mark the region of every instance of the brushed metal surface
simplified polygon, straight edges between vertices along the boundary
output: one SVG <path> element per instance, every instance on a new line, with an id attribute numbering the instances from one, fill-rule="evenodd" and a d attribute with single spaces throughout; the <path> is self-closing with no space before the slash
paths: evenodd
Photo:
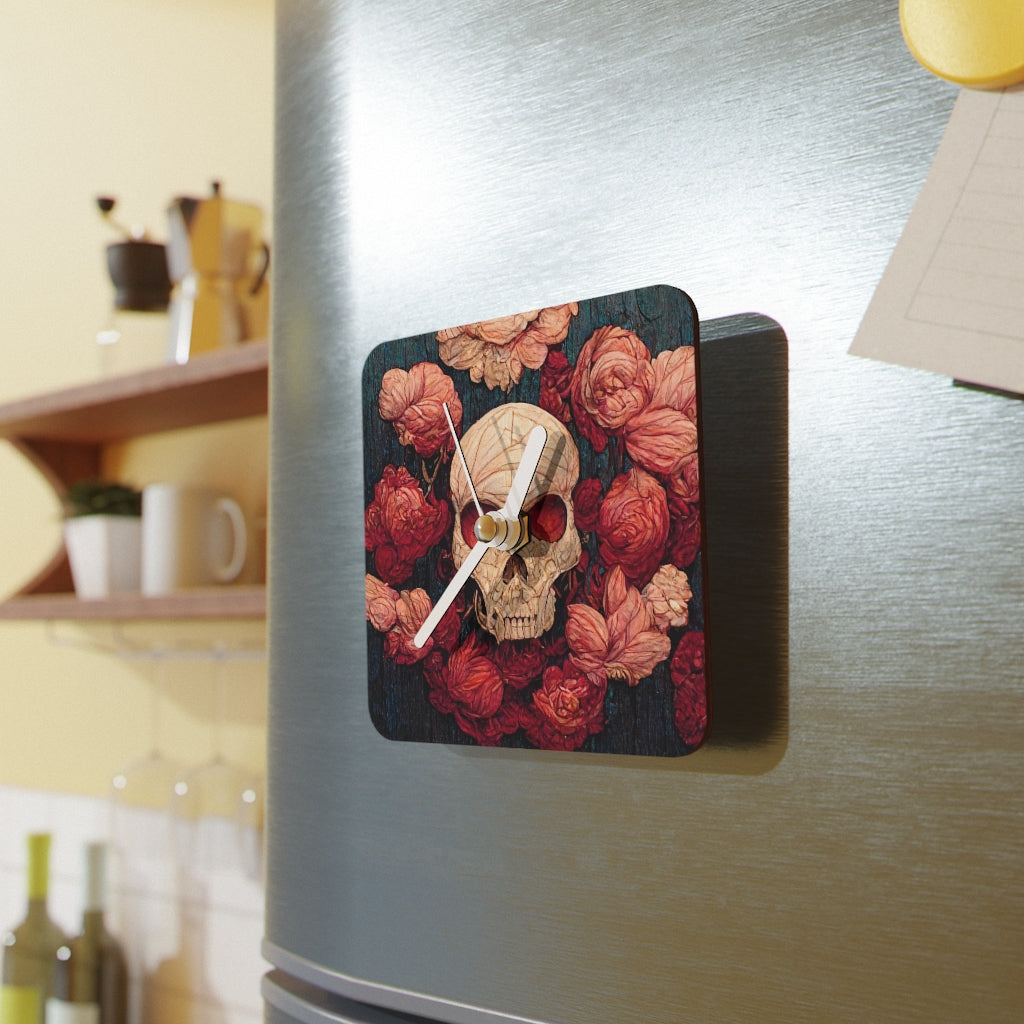
<path id="1" fill-rule="evenodd" d="M 702 1020 L 1016 1020 L 1023 997 L 1024 712 L 1021 699 L 1024 521 L 1024 403 L 955 388 L 940 377 L 852 359 L 845 352 L 928 168 L 956 92 L 923 71 L 903 48 L 892 2 L 801 0 L 750 5 L 684 0 L 540 3 L 280 0 L 271 470 L 270 638 L 271 684 L 267 954 L 301 963 L 342 994 L 447 1020 L 497 1019 L 500 1014 L 568 1024 Z M 790 667 L 785 754 L 746 772 L 715 765 L 713 748 L 674 764 L 388 743 L 371 727 L 365 703 L 359 370 L 375 343 L 494 315 L 659 282 L 684 287 L 705 319 L 756 309 L 778 320 L 790 339 Z"/>

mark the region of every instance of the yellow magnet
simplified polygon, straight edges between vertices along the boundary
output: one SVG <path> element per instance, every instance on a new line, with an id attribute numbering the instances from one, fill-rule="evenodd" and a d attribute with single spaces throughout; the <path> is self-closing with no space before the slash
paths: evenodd
<path id="1" fill-rule="evenodd" d="M 1024 80 L 1024 0 L 899 0 L 901 26 L 905 40 L 911 52 L 922 65 L 937 75 L 964 86 L 981 89 L 1000 89 Z"/>

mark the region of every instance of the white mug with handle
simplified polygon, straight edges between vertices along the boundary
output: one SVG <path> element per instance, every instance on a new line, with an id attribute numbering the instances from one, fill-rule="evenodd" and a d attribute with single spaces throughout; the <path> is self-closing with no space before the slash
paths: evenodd
<path id="1" fill-rule="evenodd" d="M 236 500 L 213 490 L 157 482 L 143 488 L 142 541 L 142 593 L 148 596 L 156 596 L 184 589 L 232 582 L 239 576 L 245 561 L 247 542 L 247 532 L 243 512 Z"/>

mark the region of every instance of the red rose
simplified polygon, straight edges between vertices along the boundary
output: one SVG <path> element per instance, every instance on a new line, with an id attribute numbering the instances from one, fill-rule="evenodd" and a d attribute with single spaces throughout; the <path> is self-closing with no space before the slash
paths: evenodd
<path id="1" fill-rule="evenodd" d="M 503 682 L 494 663 L 483 653 L 485 648 L 476 636 L 472 635 L 469 640 L 453 652 L 449 661 L 447 687 L 449 696 L 458 708 L 475 717 L 484 717 L 494 714 L 500 705 L 503 692 Z"/>
<path id="2" fill-rule="evenodd" d="M 382 578 L 399 584 L 405 581 L 411 573 L 414 565 L 414 560 L 407 560 L 402 556 L 394 545 L 384 544 L 375 550 L 375 567 Z"/>
<path id="3" fill-rule="evenodd" d="M 408 372 L 400 368 L 393 368 L 384 374 L 378 400 L 379 413 L 383 419 L 393 422 L 400 442 L 404 445 L 412 445 L 418 454 L 425 457 L 433 455 L 440 451 L 454 452 L 454 443 L 442 407 L 446 403 L 457 431 L 462 423 L 462 406 L 452 381 L 439 367 L 431 363 L 417 363 Z"/>
<path id="4" fill-rule="evenodd" d="M 505 688 L 498 668 L 486 654 L 484 645 L 474 634 L 465 643 L 452 653 L 446 665 L 442 665 L 440 659 L 432 659 L 426 674 L 429 686 L 429 699 L 433 706 L 443 713 L 452 713 L 461 730 L 487 746 L 498 742 L 501 736 L 514 731 L 519 727 L 519 714 L 511 704 L 503 711 Z"/>
<path id="5" fill-rule="evenodd" d="M 547 652 L 539 639 L 531 639 L 523 641 L 507 641 L 497 644 L 492 657 L 505 683 L 517 689 L 522 689 L 541 677 L 548 660 Z"/>
<path id="6" fill-rule="evenodd" d="M 522 713 L 519 702 L 509 695 L 516 691 L 506 691 L 506 695 L 496 713 L 488 718 L 480 718 L 460 717 L 457 710 L 455 717 L 462 731 L 473 737 L 482 746 L 498 746 L 503 737 L 517 731 L 521 727 Z"/>
<path id="7" fill-rule="evenodd" d="M 429 687 L 428 697 L 432 705 L 444 714 L 453 714 L 461 731 L 474 738 L 482 745 L 498 745 L 502 736 L 516 732 L 520 724 L 520 711 L 515 701 L 503 699 L 497 712 L 492 717 L 478 718 L 464 714 L 459 717 L 457 704 L 450 695 L 448 688 L 448 655 L 435 651 L 424 662 L 424 675 Z"/>
<path id="8" fill-rule="evenodd" d="M 570 392 L 574 416 L 580 429 L 599 453 L 605 450 L 608 433 L 618 434 L 629 420 L 648 406 L 654 384 L 654 376 L 649 349 L 634 333 L 617 326 L 609 325 L 594 332 L 581 349 L 574 370 Z"/>
<path id="9" fill-rule="evenodd" d="M 542 749 L 578 750 L 590 735 L 600 732 L 604 725 L 604 700 L 608 684 L 602 677 L 592 678 L 570 664 L 565 666 L 552 666 L 545 671 L 541 687 L 534 692 L 531 713 L 524 716 L 523 728 L 532 745 Z"/>
<path id="10" fill-rule="evenodd" d="M 662 560 L 669 529 L 668 503 L 664 489 L 656 479 L 641 469 L 634 469 L 614 479 L 601 506 L 597 528 L 600 558 L 606 566 L 620 565 L 630 581 L 643 585 L 647 583 Z"/>
<path id="11" fill-rule="evenodd" d="M 574 603 L 578 600 L 589 600 L 588 585 L 590 553 L 584 548 L 577 564 L 566 576 L 567 581 L 563 599 L 565 604 Z"/>
<path id="12" fill-rule="evenodd" d="M 574 517 L 577 528 L 584 532 L 594 532 L 597 528 L 601 504 L 602 488 L 601 481 L 596 478 L 587 478 L 580 481 L 572 491 Z"/>
<path id="13" fill-rule="evenodd" d="M 611 678 L 625 679 L 631 687 L 652 673 L 655 667 L 667 658 L 671 649 L 670 641 L 658 628 L 639 591 L 628 583 L 620 568 L 616 567 L 606 577 L 603 594 L 603 613 L 587 605 L 575 604 L 569 606 L 565 632 L 571 654 L 571 661 L 582 671 L 589 674 L 604 673 Z"/>
<path id="14" fill-rule="evenodd" d="M 571 412 L 568 401 L 572 375 L 572 368 L 563 352 L 551 350 L 541 372 L 539 406 L 567 425 L 571 419 Z"/>
<path id="15" fill-rule="evenodd" d="M 678 568 L 684 569 L 691 565 L 698 555 L 701 545 L 701 525 L 699 504 L 682 501 L 674 494 L 670 492 L 668 498 L 671 518 L 669 534 L 666 546 L 666 555 L 669 561 Z"/>
<path id="16" fill-rule="evenodd" d="M 378 574 L 387 584 L 396 585 L 402 583 L 411 575 L 416 560 L 426 554 L 451 529 L 452 517 L 450 506 L 425 497 L 414 478 L 405 469 L 387 465 L 374 489 L 374 501 L 365 512 L 365 541 L 367 549 L 373 551 Z"/>
<path id="17" fill-rule="evenodd" d="M 599 610 L 603 607 L 603 597 L 607 572 L 595 571 L 589 575 L 582 593 L 583 600 L 592 607 Z"/>
<path id="18" fill-rule="evenodd" d="M 670 673 L 675 690 L 674 699 L 674 721 L 678 735 L 689 746 L 696 745 L 705 737 L 708 725 L 708 714 L 706 689 L 704 633 L 697 631 L 691 631 L 684 634 L 678 644 L 670 664 Z"/>

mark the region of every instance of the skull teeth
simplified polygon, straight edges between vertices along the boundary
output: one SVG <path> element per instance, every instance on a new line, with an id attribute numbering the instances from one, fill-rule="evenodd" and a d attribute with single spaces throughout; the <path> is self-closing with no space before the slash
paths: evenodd
<path id="1" fill-rule="evenodd" d="M 535 628 L 535 616 L 517 616 L 515 617 L 505 617 L 498 624 L 503 634 L 503 639 L 514 640 L 530 639 L 536 635 Z"/>
<path id="2" fill-rule="evenodd" d="M 478 591 L 473 602 L 479 623 L 492 634 L 499 643 L 508 640 L 520 640 L 531 639 L 537 636 L 537 617 L 533 615 L 513 616 L 503 616 L 496 609 L 488 616 L 483 606 L 481 596 Z"/>

